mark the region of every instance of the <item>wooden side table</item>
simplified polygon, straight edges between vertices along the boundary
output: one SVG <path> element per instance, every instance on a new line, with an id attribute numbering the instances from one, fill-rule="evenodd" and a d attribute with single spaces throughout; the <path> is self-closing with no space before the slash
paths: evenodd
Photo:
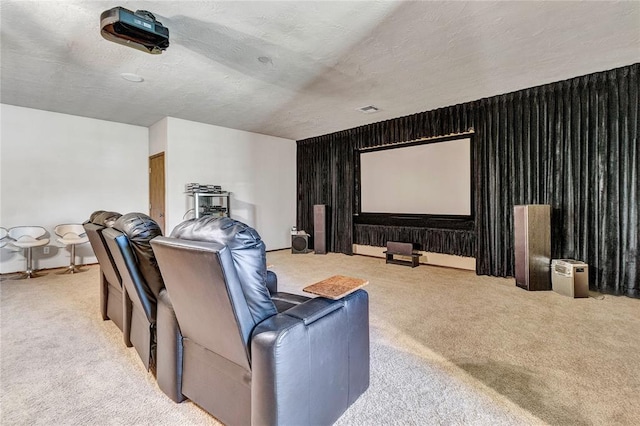
<path id="1" fill-rule="evenodd" d="M 333 300 L 337 300 L 367 285 L 369 282 L 363 279 L 356 278 L 339 275 L 336 275 L 316 283 L 303 288 L 304 292 L 315 294 Z"/>

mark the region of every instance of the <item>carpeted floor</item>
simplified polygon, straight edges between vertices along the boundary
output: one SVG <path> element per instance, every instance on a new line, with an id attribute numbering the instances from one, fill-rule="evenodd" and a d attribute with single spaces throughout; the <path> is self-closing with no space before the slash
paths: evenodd
<path id="1" fill-rule="evenodd" d="M 640 300 L 594 294 L 588 299 L 571 299 L 552 292 L 527 292 L 515 287 L 513 280 L 476 276 L 473 272 L 426 266 L 415 268 L 385 264 L 383 259 L 335 254 L 321 255 L 293 255 L 285 250 L 268 253 L 268 260 L 279 277 L 279 290 L 302 294 L 302 287 L 337 273 L 369 279 L 371 354 L 371 387 L 339 420 L 338 425 L 524 425 L 528 424 L 591 425 L 640 425 L 640 338 Z M 99 311 L 98 266 L 90 266 L 82 275 L 62 276 L 51 273 L 42 278 L 19 281 L 4 280 L 0 285 L 0 337 L 1 373 L 0 421 L 1 425 L 214 425 L 215 419 L 190 402 L 175 405 L 158 388 L 152 375 L 146 372 L 134 349 L 123 346 L 121 333 L 111 321 L 102 322 Z"/>

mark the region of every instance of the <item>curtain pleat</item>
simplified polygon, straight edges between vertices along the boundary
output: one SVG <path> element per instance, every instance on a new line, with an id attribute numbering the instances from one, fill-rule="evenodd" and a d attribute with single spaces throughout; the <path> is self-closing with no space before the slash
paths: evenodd
<path id="1" fill-rule="evenodd" d="M 330 210 L 329 251 L 352 254 L 352 243 L 384 246 L 387 240 L 402 239 L 422 244 L 425 250 L 476 257 L 476 272 L 483 275 L 510 276 L 514 275 L 513 206 L 521 204 L 550 204 L 552 208 L 552 258 L 577 258 L 590 264 L 590 287 L 606 293 L 640 297 L 640 254 L 638 238 L 640 223 L 639 143 L 638 139 L 640 63 L 629 66 L 484 99 L 416 114 L 305 140 L 298 142 L 298 227 L 313 232 L 313 204 L 328 204 Z M 462 133 L 470 130 L 475 132 L 473 152 L 475 231 L 449 230 L 354 224 L 353 213 L 357 211 L 357 150 L 365 148 L 418 139 Z"/>
<path id="2" fill-rule="evenodd" d="M 300 145 L 299 143 L 297 150 L 297 213 L 298 211 L 296 227 L 300 230 L 304 230 L 312 234 L 313 228 L 313 204 L 329 204 L 330 198 L 329 188 L 330 176 L 330 144 L 326 141 L 318 140 L 317 142 Z M 310 212 L 311 214 L 300 215 L 300 212 Z"/>
<path id="3" fill-rule="evenodd" d="M 430 252 L 442 253 L 460 256 L 473 257 L 475 252 L 475 231 L 424 228 L 414 227 L 388 226 L 361 224 L 354 225 L 354 243 L 358 244 L 382 247 L 386 246 L 387 241 L 412 242 L 416 245 L 418 249 Z"/>
<path id="4" fill-rule="evenodd" d="M 329 247 L 331 251 L 348 254 L 352 254 L 353 217 L 355 168 L 353 147 L 347 132 L 331 140 L 332 172 L 332 192 L 329 207 L 330 214 L 329 229 L 330 240 Z M 345 206 L 340 208 L 333 208 L 336 206 Z"/>

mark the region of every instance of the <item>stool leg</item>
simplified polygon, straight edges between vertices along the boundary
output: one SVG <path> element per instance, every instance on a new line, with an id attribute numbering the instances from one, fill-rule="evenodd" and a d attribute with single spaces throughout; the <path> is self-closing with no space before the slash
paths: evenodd
<path id="1" fill-rule="evenodd" d="M 72 274 L 80 272 L 84 272 L 84 270 L 79 269 L 75 264 L 75 244 L 71 244 L 70 263 L 70 264 L 66 269 L 61 272 L 57 273 L 60 275 L 70 273 L 68 274 Z"/>
<path id="2" fill-rule="evenodd" d="M 28 247 L 27 250 L 27 260 L 26 271 L 20 274 L 21 275 L 12 279 L 25 279 L 36 278 L 42 276 L 42 274 L 39 274 L 34 271 L 32 265 L 33 261 L 32 256 L 32 247 Z"/>
<path id="3" fill-rule="evenodd" d="M 70 272 L 72 274 L 78 270 L 76 270 L 75 261 L 75 244 L 73 244 L 72 243 L 71 248 L 70 267 L 69 265 Z"/>
<path id="4" fill-rule="evenodd" d="M 71 244 L 71 259 L 69 269 L 71 274 L 79 272 L 84 272 L 84 271 L 78 268 L 75 264 L 75 256 L 76 258 L 75 251 L 75 244 Z"/>
<path id="5" fill-rule="evenodd" d="M 33 260 L 32 255 L 32 247 L 30 247 L 28 248 L 27 259 L 27 268 L 26 272 L 29 278 L 31 278 L 33 274 L 32 264 Z"/>

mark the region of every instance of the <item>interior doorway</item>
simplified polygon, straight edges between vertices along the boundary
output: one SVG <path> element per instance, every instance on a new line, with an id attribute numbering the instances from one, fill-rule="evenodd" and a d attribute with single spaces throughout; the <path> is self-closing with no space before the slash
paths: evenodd
<path id="1" fill-rule="evenodd" d="M 158 223 L 164 234 L 166 233 L 165 230 L 165 157 L 164 152 L 162 152 L 149 157 L 149 216 Z"/>

